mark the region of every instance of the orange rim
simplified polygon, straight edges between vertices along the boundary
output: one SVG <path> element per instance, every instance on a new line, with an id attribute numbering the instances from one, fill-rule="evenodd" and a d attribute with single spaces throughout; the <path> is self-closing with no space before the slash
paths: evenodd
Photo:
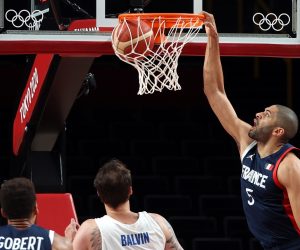
<path id="1" fill-rule="evenodd" d="M 205 19 L 205 16 L 201 14 L 181 13 L 126 13 L 124 14 L 120 14 L 118 17 L 120 23 L 124 21 L 125 20 L 136 20 L 139 18 L 144 21 L 148 21 L 148 22 L 159 18 L 161 21 L 165 21 L 166 27 L 167 28 L 171 28 L 177 22 L 178 18 L 189 21 L 185 27 L 185 28 L 202 26 Z M 153 23 L 154 27 L 158 27 L 160 25 L 159 22 L 155 22 Z M 189 27 L 189 23 L 191 24 Z"/>

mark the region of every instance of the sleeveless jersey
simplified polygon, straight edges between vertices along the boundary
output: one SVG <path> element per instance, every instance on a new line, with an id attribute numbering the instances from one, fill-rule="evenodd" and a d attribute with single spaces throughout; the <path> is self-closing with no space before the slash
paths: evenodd
<path id="1" fill-rule="evenodd" d="M 22 249 L 31 250 L 52 250 L 52 244 L 54 236 L 54 232 L 51 230 L 47 230 L 40 227 L 36 225 L 32 225 L 32 226 L 26 229 L 17 229 L 11 225 L 8 225 L 0 227 L 0 250 L 5 249 L 24 250 Z"/>
<path id="2" fill-rule="evenodd" d="M 160 227 L 154 219 L 146 212 L 140 212 L 138 220 L 133 224 L 124 224 L 106 215 L 100 218 L 94 219 L 101 233 L 102 243 L 102 250 L 120 250 L 118 249 L 135 250 L 164 250 L 165 248 L 166 240 L 165 236 Z"/>
<path id="3" fill-rule="evenodd" d="M 253 142 L 246 149 L 241 158 L 242 162 L 241 185 L 241 190 L 243 206 L 249 228 L 252 233 L 260 242 L 264 248 L 269 249 L 293 242 L 297 241 L 297 248 L 283 248 L 286 249 L 300 249 L 300 231 L 293 216 L 287 192 L 283 186 L 279 182 L 277 176 L 277 172 L 279 164 L 288 152 L 300 150 L 289 144 L 285 144 L 280 150 L 269 156 L 261 159 L 257 151 L 257 143 Z"/>

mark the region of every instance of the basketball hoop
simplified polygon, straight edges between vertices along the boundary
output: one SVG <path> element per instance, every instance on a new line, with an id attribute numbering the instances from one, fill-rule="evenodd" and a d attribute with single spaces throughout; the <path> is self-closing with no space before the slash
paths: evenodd
<path id="1" fill-rule="evenodd" d="M 174 13 L 128 13 L 119 15 L 119 23 L 114 29 L 112 33 L 112 46 L 116 55 L 123 61 L 131 65 L 137 69 L 139 76 L 139 88 L 138 95 L 151 94 L 157 91 L 161 92 L 165 88 L 172 90 L 180 90 L 181 87 L 178 81 L 179 77 L 177 73 L 178 60 L 184 46 L 194 38 L 198 34 L 202 27 L 205 16 L 198 14 Z"/>

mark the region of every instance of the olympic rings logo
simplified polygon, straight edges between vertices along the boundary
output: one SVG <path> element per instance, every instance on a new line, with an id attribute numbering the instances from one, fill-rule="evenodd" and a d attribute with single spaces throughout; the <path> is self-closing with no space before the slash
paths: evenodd
<path id="1" fill-rule="evenodd" d="M 266 31 L 267 31 L 271 28 L 276 31 L 280 31 L 286 26 L 290 23 L 290 17 L 288 14 L 284 13 L 280 14 L 277 18 L 277 15 L 273 13 L 270 13 L 265 16 L 263 14 L 258 12 L 253 15 L 253 23 L 259 26 L 261 30 Z"/>
<path id="2" fill-rule="evenodd" d="M 19 28 L 23 26 L 25 24 L 30 30 L 37 29 L 39 28 L 40 24 L 42 21 L 44 16 L 43 12 L 39 10 L 35 10 L 31 13 L 27 10 L 24 9 L 19 11 L 19 13 L 18 14 L 16 10 L 10 9 L 5 13 L 5 17 L 8 22 L 12 23 L 12 24 L 15 28 Z"/>

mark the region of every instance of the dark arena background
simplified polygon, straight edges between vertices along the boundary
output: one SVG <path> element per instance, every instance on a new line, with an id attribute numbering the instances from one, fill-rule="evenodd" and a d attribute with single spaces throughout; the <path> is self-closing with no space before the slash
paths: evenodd
<path id="1" fill-rule="evenodd" d="M 167 218 L 172 225 L 185 250 L 198 250 L 198 242 L 207 242 L 208 247 L 200 249 L 260 250 L 261 248 L 248 230 L 241 203 L 239 178 L 240 174 L 240 160 L 235 143 L 225 132 L 210 108 L 203 92 L 203 56 L 181 56 L 179 60 L 178 73 L 181 90 L 177 91 L 164 90 L 150 95 L 137 95 L 138 87 L 138 73 L 133 67 L 121 61 L 114 55 L 105 55 L 95 58 L 67 116 L 51 152 L 30 151 L 31 136 L 40 120 L 37 116 L 34 123 L 29 125 L 29 134 L 21 155 L 16 157 L 12 151 L 13 125 L 18 108 L 35 56 L 32 54 L 0 55 L 0 182 L 15 176 L 31 176 L 36 185 L 37 193 L 72 193 L 79 223 L 88 218 L 103 216 L 105 212 L 104 207 L 98 199 L 93 184 L 93 179 L 100 165 L 111 158 L 117 158 L 126 163 L 133 175 L 133 193 L 131 206 L 133 211 L 144 210 L 161 214 Z M 259 56 L 222 56 L 222 60 L 227 94 L 240 117 L 251 124 L 256 113 L 273 104 L 282 104 L 293 108 L 300 116 L 300 104 L 298 96 L 300 92 L 299 58 L 287 58 Z M 86 12 L 95 18 L 96 12 L 96 2 L 91 0 L 75 0 L 73 1 L 60 1 L 62 21 L 67 25 L 70 20 L 87 18 Z M 216 20 L 219 32 L 229 32 L 239 33 L 245 25 L 228 18 L 228 13 L 223 13 L 223 3 L 211 0 L 205 7 L 208 12 L 217 13 Z M 56 29 L 56 24 L 51 9 L 42 29 Z M 24 4 L 24 8 L 28 8 L 29 2 L 5 0 L 5 10 Z M 300 148 L 300 134 L 291 143 Z M 48 171 L 58 163 L 61 173 Z M 239 16 L 239 8 L 233 7 L 232 15 Z M 232 2 L 243 3 L 246 10 L 249 1 L 238 0 Z M 209 247 L 219 242 L 220 246 L 215 248 Z M 41 106 L 39 114 L 43 114 L 43 106 Z"/>

